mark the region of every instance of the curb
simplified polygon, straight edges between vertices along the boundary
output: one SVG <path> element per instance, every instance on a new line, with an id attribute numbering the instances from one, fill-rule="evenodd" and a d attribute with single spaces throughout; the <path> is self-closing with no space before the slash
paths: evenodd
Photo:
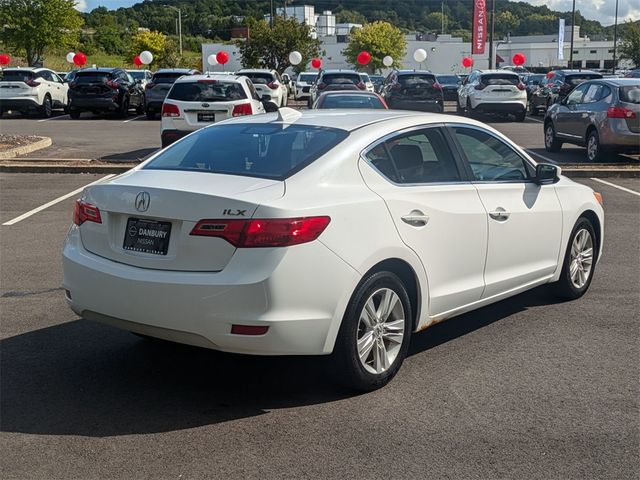
<path id="1" fill-rule="evenodd" d="M 5 159 L 9 159 L 14 158 L 18 156 L 23 155 L 34 152 L 41 149 L 48 147 L 52 145 L 52 139 L 48 137 L 38 137 L 41 139 L 28 145 L 16 147 L 0 152 L 0 160 Z"/>

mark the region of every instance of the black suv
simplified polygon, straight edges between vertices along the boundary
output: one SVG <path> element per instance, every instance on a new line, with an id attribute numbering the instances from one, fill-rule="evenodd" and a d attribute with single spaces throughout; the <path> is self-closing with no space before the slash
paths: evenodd
<path id="1" fill-rule="evenodd" d="M 529 100 L 529 110 L 532 115 L 536 115 L 541 111 L 545 111 L 553 104 L 562 100 L 578 85 L 587 80 L 600 79 L 604 77 L 599 73 L 587 70 L 554 70 L 547 74 L 538 87 L 531 94 Z"/>
<path id="2" fill-rule="evenodd" d="M 175 81 L 182 76 L 186 76 L 201 74 L 198 70 L 182 68 L 177 68 L 173 69 L 161 69 L 155 72 L 150 82 L 146 84 L 145 90 L 146 104 L 146 111 L 147 119 L 153 120 L 161 111 L 164 100 Z"/>
<path id="3" fill-rule="evenodd" d="M 442 85 L 439 84 L 434 74 L 428 71 L 410 70 L 397 70 L 390 73 L 384 83 L 381 94 L 390 108 L 395 109 L 426 111 L 430 111 L 441 113 L 444 111 L 444 98 Z"/>
<path id="4" fill-rule="evenodd" d="M 125 70 L 118 68 L 90 68 L 78 71 L 69 86 L 68 96 L 69 104 L 69 113 L 72 119 L 78 119 L 83 111 L 90 111 L 96 114 L 104 112 L 115 112 L 122 118 L 127 118 L 130 108 L 135 108 L 139 115 L 145 112 L 145 95 L 140 82 L 136 82 Z"/>

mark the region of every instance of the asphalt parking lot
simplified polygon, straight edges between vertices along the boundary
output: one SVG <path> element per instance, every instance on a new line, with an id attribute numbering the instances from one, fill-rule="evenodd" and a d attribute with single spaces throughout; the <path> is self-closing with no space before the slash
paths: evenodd
<path id="1" fill-rule="evenodd" d="M 640 469 L 639 311 L 640 233 L 640 179 L 580 180 L 603 193 L 606 213 L 605 251 L 589 293 L 577 301 L 557 304 L 544 287 L 451 320 L 414 336 L 410 355 L 394 381 L 381 390 L 357 397 L 335 387 L 325 376 L 327 365 L 322 358 L 270 358 L 237 356 L 183 346 L 149 342 L 122 331 L 80 319 L 66 307 L 61 286 L 61 244 L 70 223 L 74 194 L 12 224 L 12 220 L 101 178 L 97 175 L 0 173 L 0 224 L 1 245 L 0 442 L 2 479 L 195 478 L 478 478 L 483 479 L 636 478 Z M 142 122 L 146 140 L 157 141 L 158 122 Z M 85 130 L 111 120 L 72 122 Z M 35 128 L 57 128 L 64 120 L 33 123 Z M 112 138 L 124 150 L 131 148 Z"/>

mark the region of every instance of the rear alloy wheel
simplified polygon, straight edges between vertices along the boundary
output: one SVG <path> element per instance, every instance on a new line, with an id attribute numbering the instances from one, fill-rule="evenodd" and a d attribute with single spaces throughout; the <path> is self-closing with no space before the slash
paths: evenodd
<path id="1" fill-rule="evenodd" d="M 526 110 L 522 110 L 522 111 L 515 114 L 515 118 L 517 122 L 523 122 L 526 118 Z"/>
<path id="2" fill-rule="evenodd" d="M 586 292 L 590 285 L 593 276 L 597 254 L 597 245 L 596 238 L 593 226 L 588 219 L 581 217 L 577 222 L 570 237 L 569 244 L 565 255 L 562 272 L 559 279 L 554 285 L 556 294 L 562 298 L 569 299 L 575 299 L 581 297 Z"/>
<path id="3" fill-rule="evenodd" d="M 44 98 L 42 106 L 40 108 L 40 113 L 43 118 L 50 118 L 52 115 L 52 104 L 51 97 L 47 94 Z"/>
<path id="4" fill-rule="evenodd" d="M 129 114 L 129 101 L 128 97 L 123 98 L 123 99 L 118 113 L 120 118 L 127 118 Z"/>
<path id="5" fill-rule="evenodd" d="M 587 153 L 587 157 L 588 161 L 593 162 L 597 162 L 602 160 L 603 155 L 602 148 L 599 142 L 599 137 L 597 131 L 591 130 L 587 136 L 586 147 Z"/>
<path id="6" fill-rule="evenodd" d="M 560 150 L 562 146 L 562 142 L 557 139 L 553 125 L 554 124 L 550 121 L 545 125 L 544 132 L 545 149 L 550 152 L 556 152 Z"/>
<path id="7" fill-rule="evenodd" d="M 386 271 L 373 274 L 364 280 L 353 295 L 345 314 L 334 350 L 333 357 L 337 365 L 336 372 L 341 382 L 350 388 L 362 391 L 370 391 L 382 387 L 392 379 L 399 369 L 406 355 L 410 340 L 412 321 L 410 300 L 403 284 L 395 274 Z"/>

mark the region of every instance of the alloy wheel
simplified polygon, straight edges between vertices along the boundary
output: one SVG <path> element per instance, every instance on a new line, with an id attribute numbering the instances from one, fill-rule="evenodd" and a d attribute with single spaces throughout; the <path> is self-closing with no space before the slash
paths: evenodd
<path id="1" fill-rule="evenodd" d="M 554 138 L 554 130 L 551 124 L 549 124 L 546 129 L 545 132 L 545 143 L 548 148 L 552 145 Z"/>
<path id="2" fill-rule="evenodd" d="M 596 158 L 598 154 L 598 143 L 597 139 L 595 135 L 591 135 L 588 140 L 587 147 L 587 153 L 588 159 L 593 162 Z"/>
<path id="3" fill-rule="evenodd" d="M 580 289 L 584 287 L 588 281 L 590 276 L 593 263 L 593 240 L 589 231 L 585 229 L 581 229 L 576 234 L 572 243 L 570 257 L 570 262 L 569 271 L 571 282 L 575 288 Z"/>

